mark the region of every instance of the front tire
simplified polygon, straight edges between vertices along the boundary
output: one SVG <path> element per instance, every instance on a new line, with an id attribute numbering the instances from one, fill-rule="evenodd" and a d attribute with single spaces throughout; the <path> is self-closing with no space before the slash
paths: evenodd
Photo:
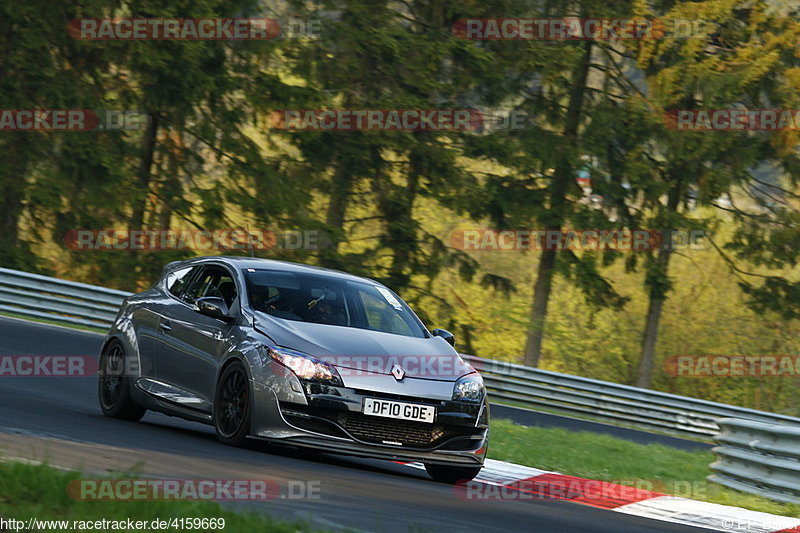
<path id="1" fill-rule="evenodd" d="M 99 401 L 103 414 L 108 417 L 131 421 L 137 421 L 141 419 L 147 410 L 135 403 L 131 398 L 129 377 L 125 375 L 126 359 L 124 348 L 119 341 L 114 340 L 107 345 L 101 354 L 98 362 L 99 378 L 98 393 Z"/>
<path id="2" fill-rule="evenodd" d="M 234 361 L 223 370 L 217 385 L 213 407 L 213 419 L 216 432 L 220 441 L 231 446 L 239 446 L 244 442 L 249 432 L 251 416 L 250 399 L 251 398 L 249 380 L 244 365 L 238 361 Z"/>
<path id="3" fill-rule="evenodd" d="M 460 481 L 469 481 L 475 478 L 481 470 L 482 466 L 471 466 L 467 467 L 461 466 L 451 466 L 432 464 L 424 464 L 425 468 L 429 475 L 436 481 L 449 484 L 454 484 Z"/>

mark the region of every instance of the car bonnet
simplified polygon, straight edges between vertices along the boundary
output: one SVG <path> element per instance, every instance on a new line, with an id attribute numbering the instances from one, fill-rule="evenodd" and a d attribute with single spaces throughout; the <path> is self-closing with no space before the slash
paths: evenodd
<path id="1" fill-rule="evenodd" d="M 314 356 L 330 363 L 345 374 L 361 373 L 390 374 L 401 372 L 407 377 L 447 381 L 453 381 L 474 371 L 444 339 L 438 337 L 420 338 L 358 328 L 287 320 L 256 311 L 254 318 L 255 328 L 273 339 L 278 346 L 292 349 Z M 401 366 L 401 370 L 395 369 L 395 365 Z"/>

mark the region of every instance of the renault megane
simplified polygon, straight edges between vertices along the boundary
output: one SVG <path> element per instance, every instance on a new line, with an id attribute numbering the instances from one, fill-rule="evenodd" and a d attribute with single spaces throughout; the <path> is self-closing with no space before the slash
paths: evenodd
<path id="1" fill-rule="evenodd" d="M 126 298 L 106 338 L 100 357 L 99 401 L 105 416 L 138 421 L 147 409 L 213 425 L 221 442 L 238 446 L 247 436 L 336 453 L 386 459 L 422 462 L 433 479 L 449 483 L 477 476 L 487 451 L 488 405 L 482 377 L 455 351 L 453 335 L 442 329 L 428 330 L 407 304 L 388 288 L 372 280 L 313 266 L 242 257 L 206 257 L 171 263 L 151 289 Z"/>

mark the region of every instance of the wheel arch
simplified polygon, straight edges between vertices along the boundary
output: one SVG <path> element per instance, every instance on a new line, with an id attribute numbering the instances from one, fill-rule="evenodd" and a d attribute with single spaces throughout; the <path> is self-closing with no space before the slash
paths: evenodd
<path id="1" fill-rule="evenodd" d="M 112 334 L 107 337 L 104 341 L 101 348 L 100 353 L 101 354 L 105 353 L 108 348 L 112 343 L 117 342 L 123 345 L 124 348 L 124 343 L 120 337 L 116 334 Z"/>

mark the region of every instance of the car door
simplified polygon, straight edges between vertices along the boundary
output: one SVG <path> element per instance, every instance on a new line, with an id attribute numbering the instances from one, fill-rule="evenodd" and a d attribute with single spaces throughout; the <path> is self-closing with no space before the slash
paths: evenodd
<path id="1" fill-rule="evenodd" d="M 176 304 L 183 305 L 178 300 L 186 289 L 193 278 L 199 272 L 200 267 L 186 266 L 167 273 L 160 285 L 161 295 L 135 310 L 133 316 L 139 348 L 140 364 L 140 376 L 144 378 L 157 379 L 157 370 L 156 366 L 158 355 L 170 349 L 171 339 L 167 336 L 168 332 L 164 327 L 165 322 L 163 319 L 165 310 Z"/>
<path id="2" fill-rule="evenodd" d="M 239 291 L 233 274 L 223 265 L 211 264 L 204 266 L 177 302 L 164 310 L 161 328 L 168 340 L 168 349 L 159 354 L 157 364 L 159 380 L 187 392 L 198 400 L 194 407 L 204 410 L 210 409 L 215 387 L 216 372 L 234 327 L 232 323 L 204 315 L 198 312 L 194 303 L 197 298 L 210 296 L 223 297 L 232 309 L 237 309 Z"/>

